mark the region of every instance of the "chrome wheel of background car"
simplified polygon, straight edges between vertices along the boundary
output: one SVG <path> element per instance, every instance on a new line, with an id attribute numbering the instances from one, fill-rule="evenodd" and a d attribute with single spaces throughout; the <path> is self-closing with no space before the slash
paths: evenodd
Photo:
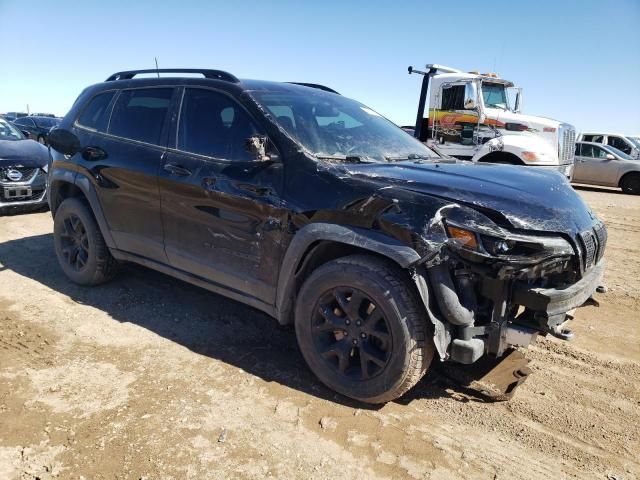
<path id="1" fill-rule="evenodd" d="M 65 260 L 74 270 L 79 271 L 85 267 L 89 257 L 89 243 L 86 229 L 78 216 L 71 214 L 63 221 L 63 231 L 61 235 L 61 250 Z"/>
<path id="2" fill-rule="evenodd" d="M 383 313 L 365 293 L 355 288 L 341 287 L 327 292 L 320 298 L 312 322 L 313 343 L 318 353 L 330 367 L 340 374 L 355 380 L 367 380 L 381 373 L 389 362 L 392 344 L 389 326 Z"/>
<path id="3" fill-rule="evenodd" d="M 45 137 L 39 136 L 38 138 L 38 142 L 43 145 L 47 144 L 46 143 L 45 139 L 43 138 Z"/>

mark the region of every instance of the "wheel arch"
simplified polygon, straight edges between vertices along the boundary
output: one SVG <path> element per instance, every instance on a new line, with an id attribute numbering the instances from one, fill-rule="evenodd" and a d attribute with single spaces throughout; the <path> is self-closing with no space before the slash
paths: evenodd
<path id="1" fill-rule="evenodd" d="M 95 188 L 88 178 L 84 176 L 68 170 L 60 169 L 56 169 L 52 173 L 49 183 L 49 204 L 51 213 L 54 218 L 57 210 L 60 205 L 66 198 L 77 197 L 81 197 L 89 206 L 97 222 L 101 233 L 106 243 L 109 248 L 117 248 L 110 233 L 107 222 L 102 210 Z"/>
<path id="2" fill-rule="evenodd" d="M 521 158 L 514 154 L 514 153 L 502 151 L 495 151 L 481 157 L 476 161 L 486 163 L 503 163 L 515 165 L 525 165 Z"/>
<path id="3" fill-rule="evenodd" d="M 370 254 L 389 259 L 402 268 L 406 269 L 419 260 L 420 256 L 415 250 L 393 238 L 380 233 L 358 228 L 324 223 L 316 223 L 305 226 L 296 233 L 285 254 L 280 271 L 276 294 L 276 317 L 281 325 L 293 323 L 293 315 L 296 296 L 303 282 L 314 269 L 327 262 L 341 257 L 358 253 Z"/>
<path id="4" fill-rule="evenodd" d="M 618 182 L 618 187 L 621 188 L 624 180 L 629 178 L 636 177 L 640 178 L 640 171 L 634 170 L 625 173 L 621 176 Z"/>

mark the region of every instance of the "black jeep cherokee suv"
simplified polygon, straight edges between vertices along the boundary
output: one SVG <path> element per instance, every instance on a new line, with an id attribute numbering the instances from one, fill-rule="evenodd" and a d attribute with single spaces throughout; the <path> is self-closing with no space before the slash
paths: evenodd
<path id="1" fill-rule="evenodd" d="M 527 346 L 539 333 L 569 338 L 565 324 L 574 309 L 584 303 L 601 283 L 606 229 L 560 174 L 521 167 L 469 163 L 442 158 L 371 109 L 321 86 L 237 79 L 227 72 L 212 70 L 160 70 L 176 77 L 133 78 L 147 71 L 119 72 L 100 84 L 87 88 L 51 137 L 50 206 L 54 219 L 55 250 L 62 269 L 73 282 L 93 286 L 112 278 L 120 261 L 136 262 L 266 311 L 283 324 L 294 324 L 301 352 L 318 379 L 342 394 L 370 403 L 386 402 L 404 394 L 424 375 L 435 353 L 443 360 L 472 364 L 485 354 L 499 357 L 512 346 Z M 204 79 L 179 75 L 200 72 Z"/>

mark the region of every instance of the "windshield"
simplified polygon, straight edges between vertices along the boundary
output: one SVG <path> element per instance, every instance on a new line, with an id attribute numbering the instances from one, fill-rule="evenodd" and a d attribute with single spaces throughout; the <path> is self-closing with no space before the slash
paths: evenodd
<path id="1" fill-rule="evenodd" d="M 640 149 L 640 137 L 627 137 L 634 145 L 636 148 Z"/>
<path id="2" fill-rule="evenodd" d="M 59 120 L 55 118 L 44 117 L 40 117 L 38 118 L 34 118 L 34 120 L 37 126 L 43 128 L 50 128 L 59 124 Z"/>
<path id="3" fill-rule="evenodd" d="M 357 102 L 340 95 L 306 87 L 288 86 L 278 91 L 253 91 L 249 93 L 294 140 L 318 157 L 338 160 L 379 162 L 412 159 L 438 159 L 437 155 L 413 137 L 376 112 Z"/>
<path id="4" fill-rule="evenodd" d="M 633 158 L 629 155 L 622 151 L 617 148 L 610 146 L 606 146 L 606 148 L 619 157 L 626 160 L 632 160 Z"/>
<path id="5" fill-rule="evenodd" d="M 11 124 L 0 118 L 0 140 L 19 140 L 24 139 L 24 135 L 15 127 Z"/>
<path id="6" fill-rule="evenodd" d="M 505 110 L 508 109 L 507 95 L 505 86 L 502 84 L 483 82 L 482 85 L 482 90 L 485 108 L 500 108 Z"/>

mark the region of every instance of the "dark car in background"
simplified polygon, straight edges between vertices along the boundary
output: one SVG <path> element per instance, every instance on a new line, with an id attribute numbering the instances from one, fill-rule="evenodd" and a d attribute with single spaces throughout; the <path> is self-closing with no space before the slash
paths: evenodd
<path id="1" fill-rule="evenodd" d="M 28 114 L 23 112 L 8 112 L 4 114 L 1 117 L 10 122 L 12 122 L 16 120 L 16 119 L 28 116 Z"/>
<path id="2" fill-rule="evenodd" d="M 46 206 L 46 179 L 48 155 L 46 147 L 32 140 L 27 139 L 18 128 L 6 120 L 0 119 L 0 215 L 19 210 L 38 209 Z"/>
<path id="3" fill-rule="evenodd" d="M 24 134 L 28 138 L 35 140 L 46 146 L 48 137 L 49 131 L 60 123 L 59 119 L 46 116 L 30 116 L 18 118 L 12 123 L 19 128 Z"/>

